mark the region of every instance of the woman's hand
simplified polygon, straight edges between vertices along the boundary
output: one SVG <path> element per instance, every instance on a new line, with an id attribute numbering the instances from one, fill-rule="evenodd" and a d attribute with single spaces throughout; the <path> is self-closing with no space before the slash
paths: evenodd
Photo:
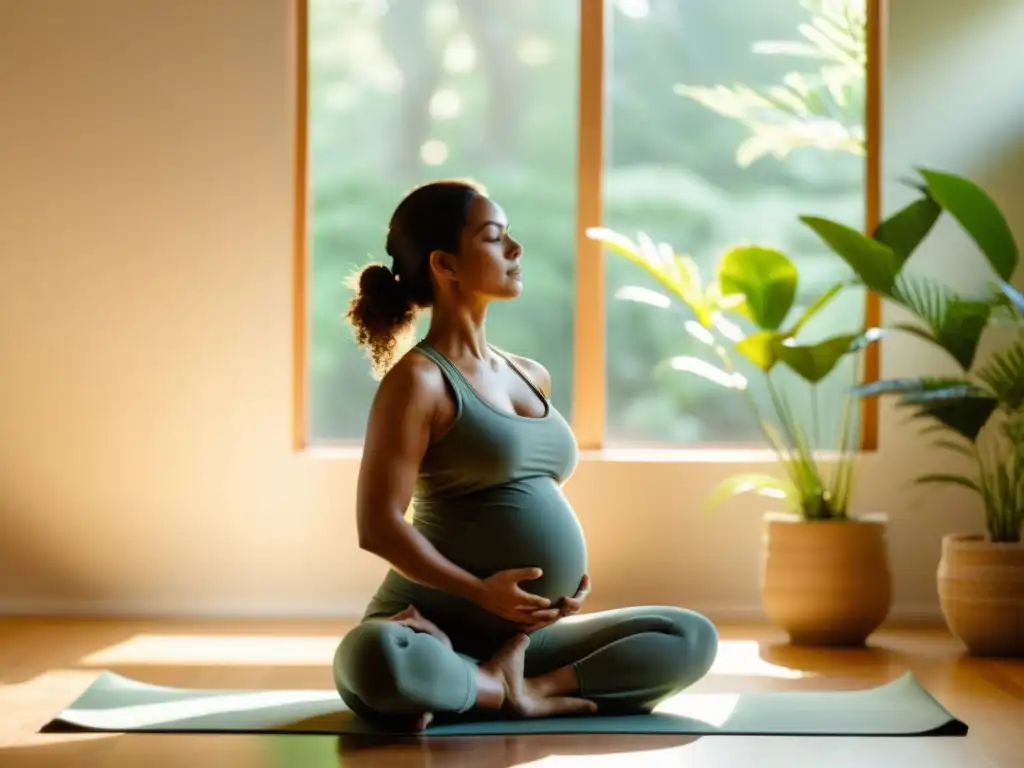
<path id="1" fill-rule="evenodd" d="M 421 615 L 416 607 L 411 605 L 402 611 L 390 617 L 389 620 L 410 628 L 417 632 L 431 635 L 438 639 L 450 649 L 452 648 L 452 644 L 448 636 L 433 623 Z"/>
<path id="2" fill-rule="evenodd" d="M 525 591 L 519 586 L 519 582 L 538 579 L 544 574 L 540 568 L 522 568 L 501 571 L 481 580 L 479 587 L 472 599 L 478 605 L 493 614 L 522 626 L 529 626 L 537 621 L 536 612 L 549 613 L 557 616 L 557 608 L 552 607 L 549 599 Z"/>
<path id="3" fill-rule="evenodd" d="M 556 613 L 552 614 L 551 610 L 534 612 L 534 623 L 524 631 L 530 633 L 554 623 L 560 619 L 577 613 L 581 610 L 583 603 L 591 591 L 591 584 L 589 574 L 584 574 L 577 590 L 573 597 L 566 597 L 559 602 Z"/>

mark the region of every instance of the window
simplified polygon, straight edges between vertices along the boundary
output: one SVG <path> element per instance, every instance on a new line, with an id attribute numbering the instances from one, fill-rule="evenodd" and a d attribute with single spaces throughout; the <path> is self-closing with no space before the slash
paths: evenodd
<path id="1" fill-rule="evenodd" d="M 308 0 L 300 17 L 302 167 L 300 229 L 304 228 L 299 307 L 299 439 L 303 445 L 360 441 L 376 383 L 342 316 L 350 296 L 343 280 L 368 260 L 386 260 L 383 248 L 386 220 L 402 195 L 417 183 L 440 177 L 471 177 L 481 181 L 508 212 L 531 267 L 524 293 L 517 301 L 492 307 L 487 330 L 492 342 L 543 362 L 552 373 L 555 405 L 572 421 L 584 447 L 637 445 L 721 447 L 760 444 L 759 431 L 728 392 L 686 374 L 654 376 L 658 362 L 689 351 L 679 316 L 617 297 L 623 286 L 649 286 L 637 269 L 581 235 L 585 227 L 602 225 L 632 235 L 640 230 L 692 256 L 708 275 L 724 247 L 743 241 L 774 245 L 801 267 L 801 301 L 843 276 L 842 268 L 796 220 L 801 213 L 817 213 L 860 227 L 878 215 L 868 117 L 869 67 L 839 72 L 816 55 L 840 46 L 826 18 L 837 11 L 854 15 L 851 29 L 870 42 L 864 0 L 519 0 Z M 852 101 L 826 104 L 834 120 L 810 117 L 785 124 L 783 113 L 754 102 L 765 95 L 792 103 L 803 87 L 817 90 L 823 72 L 833 79 L 845 75 Z M 865 297 L 849 293 L 819 317 L 820 331 L 833 334 L 863 312 Z M 850 378 L 837 373 L 819 397 L 837 400 Z"/>

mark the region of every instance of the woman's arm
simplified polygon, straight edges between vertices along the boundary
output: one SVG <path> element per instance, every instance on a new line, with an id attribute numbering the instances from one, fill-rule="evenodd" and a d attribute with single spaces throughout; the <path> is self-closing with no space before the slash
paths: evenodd
<path id="1" fill-rule="evenodd" d="M 430 443 L 432 425 L 443 400 L 447 395 L 442 374 L 433 363 L 417 354 L 410 354 L 401 360 L 382 380 L 370 411 L 358 481 L 357 500 L 357 524 L 360 547 L 385 559 L 400 573 L 411 581 L 475 601 L 484 589 L 482 580 L 449 561 L 416 529 L 407 522 L 404 515 L 410 504 L 421 461 Z"/>

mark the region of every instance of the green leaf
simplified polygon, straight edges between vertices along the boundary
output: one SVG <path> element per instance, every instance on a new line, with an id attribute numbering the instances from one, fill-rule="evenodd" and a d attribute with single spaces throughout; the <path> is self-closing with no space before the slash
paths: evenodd
<path id="1" fill-rule="evenodd" d="M 992 313 L 992 303 L 963 299 L 946 287 L 932 280 L 919 277 L 900 276 L 894 288 L 893 298 L 916 315 L 928 326 L 930 333 L 911 325 L 903 324 L 895 325 L 897 329 L 916 335 L 938 346 L 952 356 L 963 370 L 968 370 L 973 363 L 979 343 Z"/>
<path id="2" fill-rule="evenodd" d="M 961 366 L 964 370 L 968 370 L 973 364 L 981 338 L 988 324 L 992 311 L 992 306 L 986 303 L 955 298 L 950 301 L 940 324 L 934 330 L 939 345 L 949 353 Z"/>
<path id="3" fill-rule="evenodd" d="M 732 389 L 746 389 L 747 383 L 745 378 L 740 374 L 726 371 L 696 357 L 690 356 L 676 356 L 665 361 L 662 365 L 676 371 L 693 373 L 721 386 Z"/>
<path id="4" fill-rule="evenodd" d="M 896 394 L 900 395 L 899 406 L 913 409 L 915 418 L 935 420 L 973 443 L 998 405 L 996 399 L 970 382 L 963 379 L 944 377 L 919 377 L 913 378 L 882 380 L 853 387 L 853 393 L 862 397 Z"/>
<path id="5" fill-rule="evenodd" d="M 986 192 L 970 180 L 953 174 L 918 168 L 927 185 L 929 194 L 940 206 L 954 217 L 980 248 L 993 269 L 1003 280 L 1009 280 L 1015 272 L 1018 260 L 1018 249 L 1009 226 L 999 207 Z"/>
<path id="6" fill-rule="evenodd" d="M 974 459 L 976 454 L 971 447 L 955 441 L 946 439 L 935 440 L 935 446 L 952 451 L 969 458 Z"/>
<path id="7" fill-rule="evenodd" d="M 978 379 L 987 385 L 1002 407 L 1010 411 L 1016 411 L 1024 405 L 1024 336 L 1013 344 L 994 353 L 976 373 Z"/>
<path id="8" fill-rule="evenodd" d="M 932 229 L 941 212 L 941 207 L 930 197 L 924 197 L 908 205 L 879 224 L 873 235 L 874 239 L 888 246 L 894 254 L 896 267 L 900 269 Z"/>
<path id="9" fill-rule="evenodd" d="M 614 295 L 616 299 L 643 303 L 663 309 L 667 309 L 671 307 L 671 301 L 669 297 L 662 293 L 640 286 L 623 286 L 616 291 Z"/>
<path id="10" fill-rule="evenodd" d="M 920 418 L 929 418 L 934 419 L 958 434 L 973 442 L 977 440 L 979 434 L 999 404 L 995 399 L 987 396 L 967 396 L 959 398 L 947 397 L 936 397 L 934 402 L 927 402 L 919 398 L 917 402 L 907 404 L 916 406 L 916 416 Z"/>
<path id="11" fill-rule="evenodd" d="M 969 489 L 977 493 L 981 493 L 981 489 L 977 483 L 969 478 L 960 475 L 941 473 L 934 473 L 920 476 L 914 481 L 918 484 L 955 484 Z"/>
<path id="12" fill-rule="evenodd" d="M 1018 291 L 1015 287 L 1004 281 L 999 281 L 998 287 L 1017 311 L 1021 317 L 1024 317 L 1024 293 Z"/>
<path id="13" fill-rule="evenodd" d="M 777 54 L 810 58 L 825 59 L 829 58 L 816 47 L 807 43 L 786 41 L 762 41 L 754 43 L 751 49 L 753 53 L 770 55 Z"/>
<path id="14" fill-rule="evenodd" d="M 792 306 L 796 294 L 798 275 L 795 265 L 781 251 L 759 246 L 739 246 L 730 249 L 723 254 L 719 263 L 718 276 L 722 296 L 740 293 L 746 298 L 746 306 L 752 320 L 763 330 L 777 330 L 784 321 Z"/>
<path id="15" fill-rule="evenodd" d="M 924 194 L 925 195 L 929 195 L 929 191 L 927 185 L 919 179 L 908 177 L 903 177 L 899 179 L 900 183 L 906 186 L 911 187 Z"/>
<path id="16" fill-rule="evenodd" d="M 735 344 L 735 349 L 759 369 L 766 373 L 770 372 L 778 360 L 775 352 L 777 343 L 786 337 L 782 334 L 772 331 L 758 331 L 747 336 Z"/>
<path id="17" fill-rule="evenodd" d="M 605 228 L 592 227 L 586 230 L 587 237 L 599 242 L 607 249 L 625 258 L 643 269 L 665 289 L 683 303 L 693 308 L 693 288 L 687 281 L 689 275 L 681 274 L 680 270 L 666 267 L 657 253 L 649 253 L 623 235 Z"/>
<path id="18" fill-rule="evenodd" d="M 788 344 L 784 342 L 775 345 L 775 354 L 777 358 L 811 384 L 816 383 L 828 375 L 843 357 L 853 349 L 862 334 L 849 334 L 830 338 L 816 344 L 804 346 Z"/>
<path id="19" fill-rule="evenodd" d="M 823 218 L 811 216 L 801 216 L 800 220 L 813 230 L 821 240 L 848 264 L 867 287 L 885 296 L 891 296 L 900 265 L 896 255 L 888 245 L 874 240 L 847 226 Z"/>
<path id="20" fill-rule="evenodd" d="M 727 478 L 715 486 L 712 490 L 709 497 L 709 503 L 712 507 L 716 507 L 731 497 L 743 493 L 752 493 L 771 498 L 793 501 L 798 497 L 797 491 L 791 482 L 771 475 L 759 473 L 744 473 Z"/>
<path id="21" fill-rule="evenodd" d="M 948 377 L 909 377 L 896 379 L 884 379 L 856 386 L 852 390 L 853 394 L 862 397 L 868 397 L 889 394 L 910 394 L 928 392 L 959 392 L 961 397 L 977 390 L 972 383 L 964 379 Z"/>

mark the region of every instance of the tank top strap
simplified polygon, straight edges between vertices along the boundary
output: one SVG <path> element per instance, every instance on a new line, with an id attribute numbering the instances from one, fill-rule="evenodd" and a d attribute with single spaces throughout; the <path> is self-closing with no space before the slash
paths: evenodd
<path id="1" fill-rule="evenodd" d="M 522 379 L 545 405 L 545 407 L 549 407 L 549 399 L 536 383 L 533 380 L 512 358 L 509 354 L 496 347 L 489 345 L 489 348 L 505 361 L 512 371 Z"/>
<path id="2" fill-rule="evenodd" d="M 455 396 L 457 409 L 461 413 L 467 401 L 471 402 L 473 392 L 469 389 L 469 385 L 462 374 L 448 358 L 425 339 L 416 344 L 415 349 L 433 361 L 441 370 L 444 377 Z"/>

